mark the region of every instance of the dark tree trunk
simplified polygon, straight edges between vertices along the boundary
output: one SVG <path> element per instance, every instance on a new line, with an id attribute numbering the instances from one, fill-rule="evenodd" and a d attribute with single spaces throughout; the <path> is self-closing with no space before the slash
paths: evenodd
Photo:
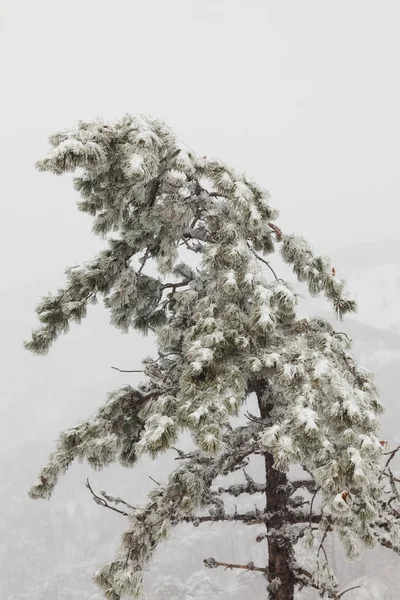
<path id="1" fill-rule="evenodd" d="M 287 484 L 288 480 L 286 474 L 275 470 L 273 466 L 273 456 L 269 453 L 265 453 L 266 497 L 266 509 L 270 516 L 268 527 L 270 534 L 268 538 L 268 580 L 269 600 L 294 600 L 294 577 L 291 568 L 294 557 L 293 545 L 289 536 L 290 520 L 288 508 L 289 493 Z M 268 381 L 256 381 L 254 387 L 258 401 L 261 418 L 267 419 L 273 407 L 273 391 Z"/>

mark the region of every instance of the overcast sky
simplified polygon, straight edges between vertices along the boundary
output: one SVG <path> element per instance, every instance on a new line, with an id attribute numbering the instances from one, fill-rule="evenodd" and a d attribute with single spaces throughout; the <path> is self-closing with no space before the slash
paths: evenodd
<path id="1" fill-rule="evenodd" d="M 22 390 L 27 405 L 30 393 L 52 397 L 75 397 L 84 384 L 93 391 L 93 367 L 108 369 L 111 359 L 87 333 L 81 334 L 79 350 L 73 338 L 47 359 L 32 358 L 21 350 L 21 341 L 36 323 L 32 310 L 40 295 L 63 283 L 63 268 L 90 258 L 100 244 L 90 235 L 91 219 L 77 212 L 70 180 L 36 172 L 33 165 L 47 150 L 47 136 L 54 131 L 74 126 L 78 119 L 118 118 L 127 112 L 141 112 L 164 118 L 187 144 L 203 154 L 218 156 L 247 173 L 271 191 L 273 203 L 281 209 L 280 227 L 304 235 L 323 252 L 348 243 L 399 239 L 400 143 L 400 1 L 388 0 L 101 0 L 2 0 L 1 9 L 0 44 L 2 214 L 1 257 L 1 313 L 3 366 L 3 403 L 20 402 Z M 130 342 L 113 336 L 110 356 L 123 360 Z M 86 357 L 87 369 L 82 370 L 82 351 Z M 139 358 L 142 348 L 131 350 Z M 56 381 L 63 389 L 51 389 Z M 95 385 L 104 386 L 100 375 Z"/>

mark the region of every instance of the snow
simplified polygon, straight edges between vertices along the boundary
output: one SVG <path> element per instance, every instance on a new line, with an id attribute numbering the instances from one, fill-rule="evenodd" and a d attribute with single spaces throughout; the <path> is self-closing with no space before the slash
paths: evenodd
<path id="1" fill-rule="evenodd" d="M 272 315 L 268 307 L 266 306 L 262 306 L 260 310 L 260 314 L 259 316 L 258 323 L 262 328 L 266 329 L 270 328 L 273 324 L 273 320 Z"/>
<path id="2" fill-rule="evenodd" d="M 130 163 L 130 168 L 132 173 L 135 174 L 139 175 L 143 173 L 143 164 L 144 160 L 142 155 L 136 153 L 131 156 L 129 163 Z"/>
<path id="3" fill-rule="evenodd" d="M 295 408 L 295 414 L 298 421 L 303 425 L 306 432 L 319 429 L 316 423 L 317 413 L 310 408 L 301 406 Z"/>
<path id="4" fill-rule="evenodd" d="M 244 183 L 236 180 L 235 185 L 235 189 L 234 194 L 236 198 L 240 199 L 251 200 L 253 197 L 253 193 L 251 189 Z"/>
<path id="5" fill-rule="evenodd" d="M 229 287 L 236 287 L 237 285 L 235 273 L 233 270 L 231 270 L 227 272 L 225 276 L 225 285 Z"/>

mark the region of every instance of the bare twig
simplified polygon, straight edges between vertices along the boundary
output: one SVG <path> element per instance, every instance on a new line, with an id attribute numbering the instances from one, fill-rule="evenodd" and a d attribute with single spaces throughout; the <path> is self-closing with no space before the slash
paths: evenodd
<path id="1" fill-rule="evenodd" d="M 161 484 L 154 479 L 154 478 L 149 475 L 149 477 L 156 485 L 160 486 Z"/>
<path id="2" fill-rule="evenodd" d="M 101 496 L 102 496 L 109 502 L 116 504 L 122 504 L 126 506 L 128 508 L 132 510 L 137 510 L 137 507 L 135 507 L 130 504 L 121 498 L 119 497 L 113 497 L 109 495 L 104 491 L 100 491 Z"/>
<path id="3" fill-rule="evenodd" d="M 175 450 L 178 454 L 179 457 L 183 459 L 184 458 L 186 458 L 186 454 L 181 450 L 175 447 L 171 447 L 171 449 Z"/>
<path id="4" fill-rule="evenodd" d="M 113 366 L 111 366 L 111 368 L 118 371 L 122 373 L 142 373 L 145 371 L 141 370 L 127 370 L 121 369 L 117 367 Z"/>
<path id="5" fill-rule="evenodd" d="M 194 251 L 189 244 L 186 238 L 184 238 L 182 243 L 179 245 L 184 245 L 186 246 L 188 250 L 193 251 Z"/>
<path id="6" fill-rule="evenodd" d="M 259 424 L 266 426 L 269 424 L 264 421 L 252 416 L 248 411 L 244 416 L 250 421 L 254 423 Z"/>
<path id="7" fill-rule="evenodd" d="M 95 502 L 101 506 L 102 506 L 125 516 L 129 516 L 129 514 L 114 507 L 109 505 L 107 501 L 99 496 L 95 494 L 90 484 L 89 479 L 87 479 L 85 484 L 91 493 Z"/>
<path id="8" fill-rule="evenodd" d="M 343 597 L 343 595 L 350 591 L 357 589 L 359 589 L 362 587 L 359 585 L 355 586 L 354 586 L 345 590 L 336 596 L 334 600 L 341 600 L 339 599 Z"/>
<path id="9" fill-rule="evenodd" d="M 379 480 L 381 480 L 384 475 L 390 477 L 390 476 L 386 471 L 390 463 L 394 458 L 397 453 L 400 449 L 400 445 L 399 444 L 394 450 L 382 453 L 384 457 L 385 456 L 389 456 L 379 476 Z"/>
<path id="10" fill-rule="evenodd" d="M 276 281 L 279 281 L 279 279 L 275 271 L 268 261 L 267 261 L 262 257 L 256 253 L 250 245 L 249 242 L 247 245 L 255 257 L 267 266 L 272 273 Z"/>
<path id="11" fill-rule="evenodd" d="M 321 541 L 319 545 L 317 553 L 317 557 L 318 557 L 321 550 L 322 550 L 325 558 L 326 563 L 329 563 L 326 551 L 323 545 L 328 533 L 328 529 L 326 529 L 323 534 Z"/>
<path id="12" fill-rule="evenodd" d="M 393 450 L 388 452 L 384 452 L 383 455 L 391 455 L 391 456 L 388 460 L 386 464 L 386 466 L 388 465 L 390 461 L 394 458 L 395 454 L 400 450 L 400 445 Z"/>
<path id="13" fill-rule="evenodd" d="M 350 343 L 353 341 L 345 332 L 340 331 L 336 332 L 336 331 L 332 333 L 336 336 L 341 335 L 345 336 Z"/>

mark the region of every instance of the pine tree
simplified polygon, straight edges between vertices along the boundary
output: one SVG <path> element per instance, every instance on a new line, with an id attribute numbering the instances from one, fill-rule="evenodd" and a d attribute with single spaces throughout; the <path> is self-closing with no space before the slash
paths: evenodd
<path id="1" fill-rule="evenodd" d="M 77 129 L 50 136 L 51 152 L 36 167 L 57 174 L 79 171 L 73 185 L 80 194 L 78 209 L 94 217 L 93 232 L 107 239 L 108 247 L 96 258 L 80 267 L 68 268 L 66 287 L 44 297 L 36 309 L 41 324 L 25 346 L 36 353 L 45 355 L 54 341 L 86 316 L 87 308 L 102 296 L 112 324 L 125 333 L 132 329 L 155 336 L 158 356 L 143 359 L 144 381 L 136 388 L 127 386 L 111 393 L 106 403 L 87 421 L 61 433 L 58 444 L 29 494 L 34 498 L 49 498 L 58 480 L 74 459 L 84 459 L 97 470 L 116 461 L 129 468 L 145 453 L 153 457 L 175 446 L 182 431 L 190 432 L 196 448 L 191 452 L 177 451 L 180 467 L 150 493 L 146 507 L 121 506 L 129 524 L 116 559 L 102 567 L 94 577 L 109 600 L 141 596 L 143 574 L 156 548 L 179 523 L 239 522 L 264 528 L 256 539 L 268 547 L 267 565 L 236 565 L 212 558 L 203 561 L 209 569 L 227 566 L 261 573 L 266 579 L 269 600 L 293 600 L 295 591 L 309 585 L 330 599 L 338 596 L 338 583 L 324 551 L 324 539 L 335 530 L 351 559 L 359 555 L 362 545 L 372 546 L 377 542 L 400 553 L 396 482 L 389 465 L 397 449 L 382 463 L 383 445 L 378 436 L 381 405 L 371 374 L 359 366 L 351 355 L 351 341 L 322 318 L 299 319 L 295 313 L 300 295 L 278 276 L 266 256 L 279 247 L 281 257 L 313 296 L 323 294 L 339 317 L 357 310 L 327 258 L 317 255 L 305 239 L 283 233 L 276 223 L 278 215 L 266 191 L 219 160 L 199 157 L 179 141 L 161 121 L 130 115 L 115 123 L 79 122 Z M 227 496 L 263 494 L 267 504 L 247 512 L 225 510 Z M 315 547 L 315 565 L 311 573 L 296 560 L 295 549 L 301 542 Z M 232 421 L 250 395 L 256 397 L 259 412 L 234 429 Z M 245 470 L 254 454 L 264 461 L 265 481 L 258 483 Z M 217 478 L 243 471 L 243 482 L 224 487 L 214 485 Z M 93 494 L 97 502 L 107 507 L 122 500 Z M 288 469 L 296 465 L 304 470 L 304 477 L 290 478 Z M 389 477 L 390 491 L 387 496 L 385 485 Z M 194 261 L 182 260 L 193 253 Z"/>

